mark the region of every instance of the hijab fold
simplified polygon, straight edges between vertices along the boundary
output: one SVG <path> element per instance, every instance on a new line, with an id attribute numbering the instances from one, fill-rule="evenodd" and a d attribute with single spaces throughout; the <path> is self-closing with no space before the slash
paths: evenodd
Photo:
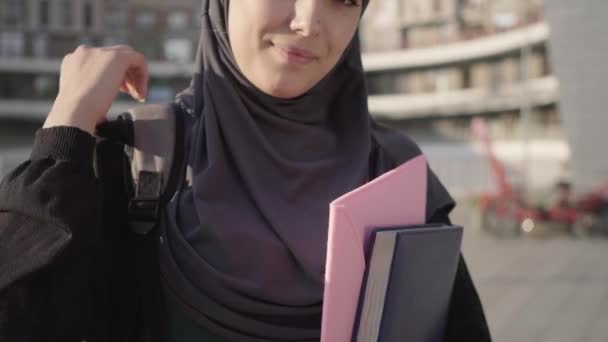
<path id="1" fill-rule="evenodd" d="M 191 123 L 188 133 L 188 178 L 169 204 L 161 230 L 165 242 L 161 247 L 161 276 L 166 296 L 193 320 L 215 334 L 235 341 L 319 341 L 320 333 L 329 202 L 397 165 L 375 147 L 373 136 L 375 126 L 367 109 L 367 96 L 358 38 L 354 38 L 333 70 L 306 94 L 294 99 L 281 99 L 265 94 L 250 83 L 239 70 L 231 50 L 227 32 L 228 0 L 202 0 L 201 32 L 195 70 L 190 87 L 177 96 Z M 402 144 L 406 149 L 417 149 L 408 141 Z"/>

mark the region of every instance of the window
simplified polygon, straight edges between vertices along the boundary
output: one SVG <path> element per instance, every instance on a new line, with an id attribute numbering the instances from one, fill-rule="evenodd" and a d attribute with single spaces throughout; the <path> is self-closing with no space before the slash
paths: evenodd
<path id="1" fill-rule="evenodd" d="M 405 49 L 409 47 L 410 38 L 409 37 L 409 29 L 407 28 L 403 28 L 405 29 L 401 29 L 400 40 L 400 47 L 403 49 Z"/>
<path id="2" fill-rule="evenodd" d="M 49 1 L 47 0 L 41 0 L 39 4 L 39 22 L 42 27 L 45 27 L 49 25 Z"/>
<path id="3" fill-rule="evenodd" d="M 466 3 L 466 5 L 477 6 L 475 7 L 480 7 L 484 4 L 485 0 L 467 0 Z"/>
<path id="4" fill-rule="evenodd" d="M 184 11 L 178 10 L 180 11 L 174 11 L 169 14 L 168 19 L 168 26 L 170 30 L 179 31 L 179 30 L 183 30 L 187 27 L 188 23 L 188 15 Z"/>
<path id="5" fill-rule="evenodd" d="M 68 28 L 72 27 L 73 23 L 73 11 L 72 0 L 63 0 L 62 5 L 63 26 L 67 28 Z"/>
<path id="6" fill-rule="evenodd" d="M 18 57 L 23 56 L 24 44 L 23 33 L 19 32 L 0 32 L 0 56 L 7 57 Z"/>
<path id="7" fill-rule="evenodd" d="M 122 8 L 113 8 L 108 10 L 107 8 L 105 18 L 106 24 L 106 28 L 112 30 L 118 30 L 126 28 L 127 18 L 127 13 L 126 9 Z"/>
<path id="8" fill-rule="evenodd" d="M 90 45 L 96 45 L 96 44 L 93 38 L 89 36 L 85 35 L 81 35 L 79 38 L 79 44 Z"/>
<path id="9" fill-rule="evenodd" d="M 134 49 L 145 55 L 149 60 L 155 60 L 162 59 L 162 44 L 158 44 L 158 42 L 152 39 L 136 39 L 129 42 L 131 43 Z"/>
<path id="10" fill-rule="evenodd" d="M 55 91 L 56 81 L 53 76 L 43 75 L 39 75 L 34 78 L 34 95 L 39 98 L 47 96 Z"/>
<path id="11" fill-rule="evenodd" d="M 505 13 L 497 13 L 493 15 L 492 20 L 494 24 L 494 26 L 498 28 L 499 29 L 507 29 L 516 26 L 518 23 L 518 18 L 515 13 L 507 12 L 503 12 Z"/>
<path id="12" fill-rule="evenodd" d="M 103 45 L 105 46 L 120 45 L 124 45 L 122 44 L 128 45 L 128 40 L 125 38 L 113 36 L 106 36 L 103 41 Z"/>
<path id="13" fill-rule="evenodd" d="M 83 11 L 83 22 L 85 29 L 92 29 L 93 27 L 93 5 L 91 2 L 87 2 L 84 4 Z"/>
<path id="14" fill-rule="evenodd" d="M 14 27 L 18 26 L 23 17 L 23 4 L 22 0 L 8 0 L 3 4 L 4 6 L 2 9 L 2 4 L 0 4 L 0 23 L 10 27 Z"/>
<path id="15" fill-rule="evenodd" d="M 143 29 L 147 29 L 151 28 L 155 25 L 156 21 L 156 16 L 154 12 L 149 10 L 139 12 L 136 16 L 136 19 L 135 19 L 137 27 Z"/>
<path id="16" fill-rule="evenodd" d="M 165 43 L 165 58 L 170 61 L 183 62 L 189 62 L 192 57 L 192 44 L 190 40 L 186 39 L 179 38 L 177 39 L 168 39 Z"/>
<path id="17" fill-rule="evenodd" d="M 32 38 L 32 40 L 33 56 L 39 58 L 47 57 L 48 39 L 47 35 L 44 33 L 40 33 L 36 35 Z"/>
<path id="18" fill-rule="evenodd" d="M 366 80 L 368 88 L 368 92 L 373 95 L 378 94 L 388 94 L 396 92 L 397 84 L 397 77 L 399 76 L 393 73 L 385 72 L 380 72 L 366 75 Z"/>
<path id="19" fill-rule="evenodd" d="M 442 11 L 442 0 L 433 0 L 433 10 L 435 14 L 440 14 Z"/>
<path id="20" fill-rule="evenodd" d="M 165 85 L 151 85 L 148 92 L 147 100 L 149 103 L 160 102 L 165 102 L 170 101 L 174 98 L 175 94 L 174 90 L 170 87 Z"/>

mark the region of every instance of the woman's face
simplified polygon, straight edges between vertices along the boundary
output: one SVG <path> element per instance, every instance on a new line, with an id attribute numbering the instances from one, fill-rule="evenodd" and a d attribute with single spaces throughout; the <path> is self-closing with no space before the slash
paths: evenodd
<path id="1" fill-rule="evenodd" d="M 358 25 L 362 9 L 362 0 L 231 0 L 229 6 L 229 15 L 228 32 L 233 53 L 241 71 L 257 88 L 270 95 L 282 98 L 292 98 L 304 94 L 320 81 L 335 65 L 352 39 Z"/>

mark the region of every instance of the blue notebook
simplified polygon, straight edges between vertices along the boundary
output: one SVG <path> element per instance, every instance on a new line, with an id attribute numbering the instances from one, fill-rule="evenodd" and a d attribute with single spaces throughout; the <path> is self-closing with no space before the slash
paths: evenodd
<path id="1" fill-rule="evenodd" d="M 459 260 L 463 229 L 459 226 L 449 225 L 418 225 L 376 229 L 372 234 L 370 252 L 367 258 L 367 265 L 359 302 L 357 319 L 353 332 L 353 342 L 438 342 L 443 340 L 447 316 L 452 290 Z"/>

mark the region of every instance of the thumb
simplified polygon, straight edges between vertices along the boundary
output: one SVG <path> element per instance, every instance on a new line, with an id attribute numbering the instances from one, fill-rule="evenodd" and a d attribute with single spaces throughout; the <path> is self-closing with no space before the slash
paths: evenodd
<path id="1" fill-rule="evenodd" d="M 139 95 L 139 100 L 143 100 L 147 97 L 148 83 L 149 76 L 148 71 L 148 65 L 145 56 L 142 54 L 134 51 L 128 54 L 128 67 L 126 72 L 127 76 L 128 83 L 135 89 L 137 95 Z"/>
<path id="2" fill-rule="evenodd" d="M 139 77 L 135 76 L 133 69 L 127 70 L 127 72 L 120 88 L 120 90 L 128 94 L 136 100 L 140 102 L 145 102 L 147 94 L 147 81 L 142 87 L 142 83 Z"/>

